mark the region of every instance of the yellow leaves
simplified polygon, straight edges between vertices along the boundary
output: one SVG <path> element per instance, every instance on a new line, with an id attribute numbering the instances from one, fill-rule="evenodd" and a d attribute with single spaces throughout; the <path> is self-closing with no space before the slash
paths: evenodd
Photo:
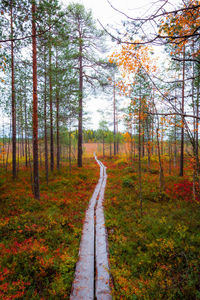
<path id="1" fill-rule="evenodd" d="M 67 248 L 60 257 L 63 262 L 67 261 L 68 259 L 69 261 L 69 252 Z"/>
<path id="2" fill-rule="evenodd" d="M 109 57 L 109 62 L 111 63 L 115 63 L 119 68 L 124 79 L 125 78 L 129 78 L 136 74 L 141 68 L 144 68 L 148 73 L 151 72 L 155 72 L 157 68 L 156 69 L 155 61 L 154 63 L 152 59 L 150 59 L 151 47 L 147 46 L 140 45 L 140 46 L 133 44 L 123 44 L 117 53 L 115 50 Z M 141 42 L 139 41 L 134 41 L 137 42 Z"/>
<path id="3" fill-rule="evenodd" d="M 160 254 L 160 252 L 164 253 L 168 253 L 169 256 L 173 255 L 174 251 L 174 244 L 175 246 L 174 240 L 170 239 L 166 239 L 160 238 L 161 239 L 156 239 L 156 240 L 151 242 L 148 246 L 150 248 L 158 249 Z"/>
<path id="4" fill-rule="evenodd" d="M 178 224 L 176 228 L 176 232 L 180 234 L 179 235 L 182 237 L 185 237 L 185 235 L 188 229 L 188 227 L 182 224 Z"/>
<path id="5" fill-rule="evenodd" d="M 124 134 L 123 135 L 125 142 L 130 142 L 131 140 L 131 135 L 127 132 Z"/>
<path id="6" fill-rule="evenodd" d="M 194 9 L 189 9 L 176 13 L 176 15 L 172 14 L 168 14 L 166 18 L 165 19 L 161 21 L 161 24 L 158 32 L 169 39 L 171 43 L 175 45 L 176 47 L 172 50 L 170 54 L 173 55 L 176 53 L 180 53 L 185 45 L 187 44 L 189 40 L 184 38 L 186 36 L 191 35 L 199 28 L 200 24 L 200 9 L 199 7 Z M 191 8 L 195 5 L 199 5 L 199 1 L 193 0 L 189 0 L 187 3 L 187 8 Z M 175 40 L 174 37 L 178 37 Z"/>
<path id="7" fill-rule="evenodd" d="M 132 100 L 132 104 L 135 105 L 136 105 L 136 100 Z"/>
<path id="8" fill-rule="evenodd" d="M 166 217 L 162 217 L 160 220 L 161 225 L 162 224 L 166 224 L 167 222 Z"/>

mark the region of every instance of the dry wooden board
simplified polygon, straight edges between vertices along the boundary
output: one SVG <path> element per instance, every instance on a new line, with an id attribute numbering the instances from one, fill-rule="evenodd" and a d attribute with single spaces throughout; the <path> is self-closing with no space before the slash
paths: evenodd
<path id="1" fill-rule="evenodd" d="M 100 167 L 100 177 L 98 183 L 90 200 L 89 206 L 86 213 L 79 253 L 79 259 L 76 266 L 75 278 L 73 284 L 70 299 L 75 300 L 94 299 L 95 295 L 98 300 L 103 300 L 112 299 L 109 284 L 109 280 L 107 242 L 106 231 L 104 222 L 103 205 L 104 194 L 106 183 L 106 167 L 99 161 L 95 154 L 95 158 Z M 94 262 L 96 261 L 96 275 L 94 271 L 95 267 Z M 96 225 L 95 222 L 95 214 L 96 216 Z"/>

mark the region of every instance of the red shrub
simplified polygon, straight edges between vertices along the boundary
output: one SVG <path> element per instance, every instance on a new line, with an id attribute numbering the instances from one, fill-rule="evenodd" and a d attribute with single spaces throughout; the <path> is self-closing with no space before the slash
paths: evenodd
<path id="1" fill-rule="evenodd" d="M 191 182 L 185 179 L 186 180 L 181 181 L 180 183 L 174 184 L 174 190 L 173 188 L 174 196 L 179 199 L 181 199 L 190 202 L 194 201 L 193 200 L 193 182 Z M 196 186 L 196 201 L 200 202 L 200 190 L 198 186 Z"/>

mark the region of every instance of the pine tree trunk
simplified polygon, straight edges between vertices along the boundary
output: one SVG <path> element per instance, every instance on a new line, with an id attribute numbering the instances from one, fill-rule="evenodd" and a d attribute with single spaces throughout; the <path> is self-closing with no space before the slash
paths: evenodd
<path id="1" fill-rule="evenodd" d="M 82 105 L 83 99 L 83 74 L 82 57 L 82 47 L 81 34 L 80 32 L 80 37 L 79 54 L 79 111 L 78 128 L 78 167 L 82 167 L 82 119 L 83 109 Z"/>
<path id="2" fill-rule="evenodd" d="M 113 131 L 114 137 L 113 135 L 114 143 L 114 156 L 115 156 L 117 152 L 116 145 L 116 94 L 115 85 L 115 81 L 114 79 L 113 92 L 113 115 L 114 121 L 113 119 L 114 125 L 112 126 L 114 126 Z"/>
<path id="3" fill-rule="evenodd" d="M 18 135 L 17 142 L 17 173 L 19 171 L 19 167 L 20 157 L 20 139 L 19 124 L 19 117 L 17 120 L 17 137 Z"/>
<path id="4" fill-rule="evenodd" d="M 130 129 L 131 143 L 130 156 L 130 160 L 132 164 L 133 161 L 133 134 L 132 129 L 133 131 L 132 124 L 132 120 L 131 118 L 130 125 Z"/>
<path id="5" fill-rule="evenodd" d="M 171 151 L 172 153 L 171 148 L 171 144 L 169 140 L 168 144 L 169 142 L 168 146 L 169 160 L 169 175 L 171 175 Z"/>
<path id="6" fill-rule="evenodd" d="M 10 119 L 10 127 L 9 138 L 7 150 L 6 164 L 5 168 L 7 172 L 8 165 L 8 161 L 9 155 L 10 146 L 11 132 L 11 123 L 12 123 Z"/>
<path id="7" fill-rule="evenodd" d="M 30 143 L 28 138 L 28 158 L 30 170 L 31 178 L 31 184 L 33 195 L 34 193 L 34 189 L 33 176 L 32 171 L 31 158 Z"/>
<path id="8" fill-rule="evenodd" d="M 24 144 L 25 150 L 24 148 L 25 152 L 25 165 L 27 169 L 28 165 L 28 157 L 27 140 L 27 67 L 25 62 L 24 66 L 25 70 L 25 88 L 24 105 L 24 115 L 25 121 L 24 136 L 25 134 L 24 138 L 25 140 L 24 139 L 25 146 Z"/>
<path id="9" fill-rule="evenodd" d="M 45 68 L 45 72 L 44 77 L 45 75 L 44 82 L 44 136 L 45 142 L 44 140 L 45 152 L 45 170 L 46 180 L 47 186 L 48 184 L 48 172 L 49 174 L 48 165 L 48 149 L 47 132 L 47 76 L 46 59 L 46 48 L 45 46 L 44 53 L 44 58 Z"/>
<path id="10" fill-rule="evenodd" d="M 71 175 L 71 154 L 72 150 L 71 145 L 71 130 L 70 128 L 69 135 L 69 169 Z"/>
<path id="11" fill-rule="evenodd" d="M 141 111 L 142 105 L 141 100 L 142 102 L 141 93 L 141 82 L 140 85 L 140 95 L 139 112 L 139 129 L 138 146 L 138 156 L 139 154 L 138 165 L 139 181 L 139 196 L 140 206 L 141 216 L 143 212 L 143 208 L 142 193 L 142 176 L 141 159 L 141 149 L 142 151 L 141 142 Z"/>
<path id="12" fill-rule="evenodd" d="M 148 161 L 148 168 L 150 168 L 151 158 L 151 154 L 150 139 L 150 132 L 148 119 L 146 120 L 147 134 L 147 139 L 148 137 L 147 143 L 147 147 Z"/>
<path id="13" fill-rule="evenodd" d="M 134 153 L 134 160 L 136 156 L 136 144 L 135 140 L 136 132 L 136 126 L 134 126 L 134 151 L 133 149 Z"/>
<path id="14" fill-rule="evenodd" d="M 14 43 L 15 42 L 11 41 L 11 65 L 12 81 L 11 85 L 12 93 L 12 169 L 13 179 L 15 179 L 17 175 L 16 162 L 16 108 L 15 89 L 15 83 L 14 64 Z M 10 4 L 11 6 L 10 10 L 11 14 L 11 38 L 13 38 L 13 0 L 11 0 Z"/>
<path id="15" fill-rule="evenodd" d="M 51 37 L 49 37 L 49 93 L 50 111 L 50 163 L 51 171 L 53 171 L 54 167 L 54 148 L 53 131 L 53 109 L 52 92 L 52 61 L 51 44 Z M 51 32 L 50 33 L 51 35 Z"/>
<path id="16" fill-rule="evenodd" d="M 151 127 L 151 137 L 152 143 L 151 152 L 153 156 L 154 154 L 154 118 L 153 116 Z M 154 109 L 153 112 L 154 114 Z"/>
<path id="17" fill-rule="evenodd" d="M 175 113 L 175 122 L 174 120 L 175 124 L 174 137 L 174 167 L 176 167 L 177 159 L 177 117 Z M 175 110 L 176 108 L 176 89 L 175 91 Z"/>
<path id="18" fill-rule="evenodd" d="M 39 184 L 39 177 L 38 158 L 38 117 L 37 108 L 38 104 L 37 93 L 37 56 L 36 35 L 36 31 L 35 14 L 36 10 L 35 1 L 33 0 L 32 3 L 32 47 L 33 67 L 33 167 L 34 187 L 34 196 L 36 199 L 40 199 Z"/>
<path id="19" fill-rule="evenodd" d="M 23 122 L 22 125 L 22 157 L 24 157 L 24 135 Z M 22 121 L 23 121 L 23 120 L 22 119 Z"/>
<path id="20" fill-rule="evenodd" d="M 196 155 L 198 158 L 199 150 L 198 136 L 199 134 L 199 123 L 197 118 L 196 120 Z M 197 98 L 196 109 L 196 113 L 198 119 L 199 117 L 199 83 L 198 81 L 197 90 Z M 199 173 L 199 170 L 198 171 Z"/>
<path id="21" fill-rule="evenodd" d="M 119 149 L 119 144 L 118 129 L 118 112 L 116 109 L 116 136 L 117 134 L 116 139 L 116 152 L 118 155 Z M 116 107 L 116 102 L 115 105 Z"/>
<path id="22" fill-rule="evenodd" d="M 161 155 L 163 156 L 164 155 L 164 151 L 163 138 L 163 130 L 164 132 L 163 127 L 163 123 L 161 126 Z"/>
<path id="23" fill-rule="evenodd" d="M 57 135 L 57 169 L 61 168 L 60 167 L 60 144 L 59 127 L 59 99 L 58 82 L 57 76 L 58 68 L 58 63 L 57 50 L 57 46 L 56 49 L 56 119 Z"/>
<path id="24" fill-rule="evenodd" d="M 3 156 L 2 154 L 3 162 L 3 169 L 5 166 L 5 155 L 4 157 L 5 153 L 5 137 L 4 124 L 4 117 L 3 119 Z"/>
<path id="25" fill-rule="evenodd" d="M 144 133 L 145 133 L 144 123 L 141 125 L 143 125 L 142 128 L 143 129 L 142 136 L 142 157 L 146 156 L 145 155 L 145 137 Z"/>
<path id="26" fill-rule="evenodd" d="M 183 176 L 184 170 L 184 116 L 182 116 L 182 120 L 181 135 L 181 145 L 180 162 L 180 176 Z M 182 86 L 182 104 L 181 111 L 183 115 L 184 113 L 184 98 L 185 82 L 185 47 L 184 45 L 183 56 L 183 70 L 182 81 L 183 79 Z"/>
<path id="27" fill-rule="evenodd" d="M 105 147 L 104 138 L 104 134 L 103 136 L 103 157 L 105 157 Z"/>
<path id="28" fill-rule="evenodd" d="M 157 148 L 158 152 L 159 166 L 160 170 L 159 175 L 159 181 L 160 189 L 160 193 L 162 193 L 164 189 L 164 174 L 162 165 L 161 156 L 160 146 L 159 139 L 159 128 L 156 129 L 157 135 L 156 133 L 157 139 Z"/>

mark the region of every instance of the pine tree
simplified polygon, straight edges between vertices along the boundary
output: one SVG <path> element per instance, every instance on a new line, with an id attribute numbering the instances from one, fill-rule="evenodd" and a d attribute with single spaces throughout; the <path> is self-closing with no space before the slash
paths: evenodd
<path id="1" fill-rule="evenodd" d="M 82 154 L 83 132 L 83 101 L 85 94 L 85 90 L 84 88 L 86 84 L 93 85 L 93 81 L 99 79 L 99 70 L 101 67 L 101 63 L 98 57 L 95 57 L 96 48 L 101 47 L 101 42 L 102 32 L 96 29 L 94 21 L 92 17 L 91 11 L 86 11 L 83 5 L 74 3 L 68 6 L 67 13 L 67 20 L 71 25 L 70 29 L 71 29 L 70 39 L 73 45 L 72 49 L 73 53 L 73 57 L 76 62 L 77 75 L 79 80 L 79 91 L 78 100 L 79 104 L 78 111 L 78 166 L 82 168 Z"/>

